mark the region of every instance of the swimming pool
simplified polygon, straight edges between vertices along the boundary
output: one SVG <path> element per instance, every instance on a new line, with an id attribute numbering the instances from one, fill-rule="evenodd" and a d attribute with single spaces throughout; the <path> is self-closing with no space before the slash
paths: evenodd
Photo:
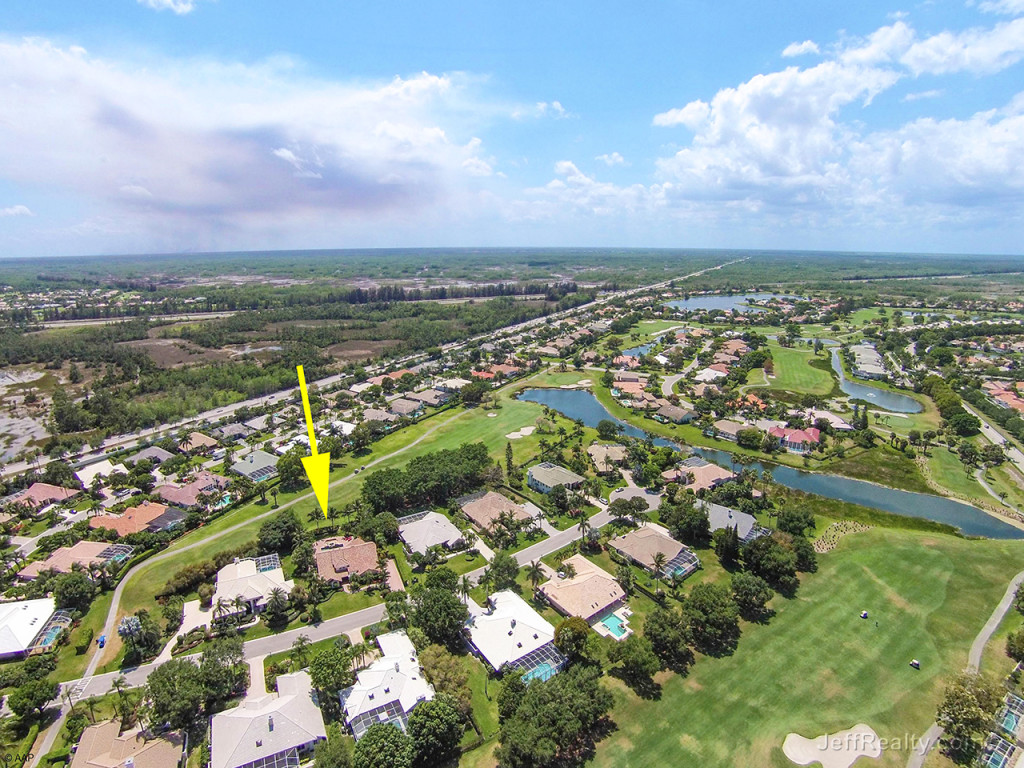
<path id="1" fill-rule="evenodd" d="M 557 671 L 549 662 L 541 662 L 522 676 L 523 681 L 526 682 L 536 679 L 543 681 L 550 679 Z"/>
<path id="2" fill-rule="evenodd" d="M 627 634 L 627 630 L 625 626 L 625 622 L 621 617 L 614 613 L 601 618 L 600 623 L 609 631 L 611 635 L 617 639 L 621 639 Z"/>
<path id="3" fill-rule="evenodd" d="M 1018 723 L 1018 718 L 1013 712 L 1006 712 L 1003 718 L 1002 726 L 1008 733 L 1015 734 Z"/>

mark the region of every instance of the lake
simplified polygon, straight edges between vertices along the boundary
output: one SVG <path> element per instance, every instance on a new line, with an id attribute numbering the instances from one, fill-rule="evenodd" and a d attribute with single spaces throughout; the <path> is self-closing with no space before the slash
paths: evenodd
<path id="1" fill-rule="evenodd" d="M 755 294 L 714 295 L 695 296 L 685 299 L 666 302 L 666 305 L 674 308 L 688 311 L 703 310 L 732 310 L 757 313 L 765 311 L 758 307 L 744 306 L 750 299 L 759 300 L 765 300 L 771 298 L 774 294 L 766 293 L 753 293 Z"/>
<path id="2" fill-rule="evenodd" d="M 923 410 L 922 405 L 914 398 L 901 394 L 860 383 L 846 378 L 839 355 L 839 349 L 832 348 L 832 366 L 839 378 L 839 384 L 842 391 L 853 398 L 866 401 L 888 411 L 900 413 L 917 413 Z"/>
<path id="3" fill-rule="evenodd" d="M 1024 539 L 1023 531 L 973 506 L 941 497 L 892 489 L 864 481 L 829 474 L 806 472 L 785 466 L 757 463 L 747 465 L 759 470 L 769 469 L 779 484 L 806 492 L 900 515 L 925 518 L 957 527 L 966 535 L 1003 539 Z M 608 419 L 624 426 L 623 434 L 644 439 L 646 432 L 615 417 L 587 390 L 527 389 L 520 394 L 519 399 L 546 405 L 569 418 L 582 420 L 586 426 L 595 428 L 601 420 Z M 693 448 L 695 453 L 726 467 L 732 464 L 731 456 L 727 452 L 711 449 Z M 654 445 L 679 447 L 667 439 L 657 438 Z"/>
<path id="4" fill-rule="evenodd" d="M 596 398 L 589 390 L 538 389 L 527 389 L 519 394 L 518 399 L 538 403 L 549 407 L 574 420 L 582 420 L 585 426 L 596 428 L 601 420 L 611 420 L 623 427 L 623 434 L 642 439 L 649 437 L 644 431 L 613 416 Z M 663 438 L 657 437 L 652 441 L 659 447 L 666 446 L 678 449 L 678 445 Z"/>
<path id="5" fill-rule="evenodd" d="M 657 340 L 656 338 L 655 340 L 646 344 L 623 350 L 622 350 L 621 354 L 625 356 L 634 357 L 639 357 L 647 354 L 656 346 Z"/>

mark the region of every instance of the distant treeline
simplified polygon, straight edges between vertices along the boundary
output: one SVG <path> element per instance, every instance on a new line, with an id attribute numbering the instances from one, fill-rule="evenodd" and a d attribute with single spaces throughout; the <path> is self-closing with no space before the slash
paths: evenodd
<path id="1" fill-rule="evenodd" d="M 71 306 L 50 306 L 39 309 L 16 308 L 0 312 L 0 317 L 14 323 L 25 323 L 93 319 L 148 317 L 164 315 L 317 306 L 325 304 L 370 304 L 480 298 L 485 299 L 506 296 L 537 296 L 554 303 L 578 291 L 577 283 L 570 281 L 552 283 L 542 282 L 504 283 L 424 288 L 407 288 L 400 285 L 386 285 L 366 288 L 324 287 L 312 285 L 292 286 L 285 288 L 257 284 L 193 288 L 186 291 L 159 285 L 150 279 L 116 279 L 104 284 L 108 287 L 154 295 L 146 297 L 147 304 L 132 304 L 124 306 L 96 305 L 84 299 Z M 41 275 L 39 280 L 61 282 L 61 278 Z M 196 292 L 204 294 L 197 298 Z"/>

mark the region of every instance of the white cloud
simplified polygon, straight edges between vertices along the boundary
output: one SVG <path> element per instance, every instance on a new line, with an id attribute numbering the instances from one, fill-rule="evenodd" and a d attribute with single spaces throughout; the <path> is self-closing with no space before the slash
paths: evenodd
<path id="1" fill-rule="evenodd" d="M 839 59 L 843 64 L 874 65 L 895 62 L 911 47 L 915 37 L 915 32 L 908 24 L 901 20 L 891 25 L 879 28 L 865 39 L 858 40 L 847 44 L 840 54 Z"/>
<path id="2" fill-rule="evenodd" d="M 945 31 L 914 43 L 902 56 L 901 61 L 915 74 L 945 74 L 962 71 L 978 74 L 990 74 L 1003 70 L 1024 58 L 1024 17 L 1007 22 L 1003 22 L 990 29 L 975 28 L 959 32 Z"/>
<path id="3" fill-rule="evenodd" d="M 810 54 L 816 55 L 820 53 L 818 45 L 810 39 L 799 43 L 795 42 L 791 43 L 783 50 L 781 55 L 786 58 L 795 57 Z"/>
<path id="4" fill-rule="evenodd" d="M 539 116 L 546 116 L 550 115 L 556 119 L 564 119 L 575 116 L 572 113 L 568 112 L 559 101 L 553 101 L 549 102 L 537 102 L 536 109 Z"/>
<path id="5" fill-rule="evenodd" d="M 944 92 L 942 89 L 931 89 L 925 91 L 908 93 L 903 97 L 902 101 L 907 102 L 913 102 L 923 100 L 936 98 L 942 96 Z"/>
<path id="6" fill-rule="evenodd" d="M 139 239 L 120 248 L 214 248 L 268 232 L 311 231 L 314 223 L 328 229 L 348 220 L 355 226 L 421 214 L 436 222 L 438 210 L 459 210 L 476 189 L 467 176 L 482 176 L 491 161 L 481 156 L 481 142 L 471 138 L 476 123 L 504 109 L 476 97 L 474 80 L 468 76 L 422 73 L 385 82 L 354 85 L 305 77 L 293 61 L 283 58 L 250 65 L 204 61 L 147 62 L 146 66 L 106 59 L 37 39 L 0 44 L 0 175 L 7 182 L 79 200 L 104 227 L 87 229 L 96 236 L 129 228 Z M 96 239 L 89 248 L 107 248 L 106 241 Z"/>
<path id="7" fill-rule="evenodd" d="M 469 175 L 481 177 L 489 176 L 493 174 L 493 169 L 491 165 L 483 159 L 476 157 L 471 157 L 463 161 L 462 166 Z"/>
<path id="8" fill-rule="evenodd" d="M 867 105 L 875 95 L 892 86 L 900 76 L 889 70 L 828 61 L 808 69 L 791 67 L 779 72 L 756 76 L 737 87 L 720 90 L 707 106 L 705 122 L 697 128 L 692 144 L 670 157 L 657 161 L 662 175 L 673 182 L 677 194 L 694 198 L 744 199 L 758 197 L 784 204 L 801 202 L 814 195 L 825 193 L 844 175 L 841 144 L 847 129 L 835 120 L 842 108 L 858 102 Z"/>
<path id="9" fill-rule="evenodd" d="M 616 151 L 596 156 L 595 159 L 604 163 L 610 167 L 618 165 L 625 165 L 625 159 L 619 152 Z"/>
<path id="10" fill-rule="evenodd" d="M 160 11 L 165 10 L 169 10 L 178 15 L 184 15 L 189 13 L 195 9 L 195 0 L 138 0 L 139 3 L 152 9 Z"/>
<path id="11" fill-rule="evenodd" d="M 30 216 L 34 216 L 34 213 L 25 205 L 18 204 L 16 205 L 3 208 L 0 208 L 0 218 L 7 217 Z"/>
<path id="12" fill-rule="evenodd" d="M 984 0 L 978 3 L 979 10 L 989 13 L 995 13 L 1007 15 L 1020 15 L 1024 14 L 1024 0 Z"/>
<path id="13" fill-rule="evenodd" d="M 653 125 L 661 127 L 669 127 L 679 125 L 683 125 L 695 131 L 708 119 L 711 110 L 708 104 L 700 100 L 696 100 L 681 108 L 675 108 L 655 115 L 653 119 Z"/>

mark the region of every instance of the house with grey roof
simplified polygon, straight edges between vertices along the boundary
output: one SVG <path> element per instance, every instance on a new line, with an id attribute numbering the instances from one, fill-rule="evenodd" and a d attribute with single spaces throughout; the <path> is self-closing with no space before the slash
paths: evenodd
<path id="1" fill-rule="evenodd" d="M 399 417 L 393 413 L 374 408 L 366 408 L 363 412 L 363 421 L 378 421 L 386 423 L 392 423 L 397 421 Z"/>
<path id="2" fill-rule="evenodd" d="M 299 765 L 301 761 L 309 757 L 318 742 L 326 739 L 326 731 L 322 715 L 314 694 L 310 677 L 306 671 L 277 676 L 278 693 L 245 698 L 240 706 L 212 715 L 210 727 L 210 768 L 286 768 Z"/>
<path id="3" fill-rule="evenodd" d="M 234 462 L 231 467 L 232 472 L 245 476 L 254 483 L 271 479 L 277 475 L 277 465 L 278 457 L 261 450 L 255 450 Z"/>
<path id="4" fill-rule="evenodd" d="M 399 520 L 399 534 L 409 551 L 423 555 L 432 547 L 439 546 L 447 550 L 454 547 L 463 541 L 464 535 L 445 515 L 432 511 L 414 515 Z"/>
<path id="5" fill-rule="evenodd" d="M 149 460 L 152 464 L 157 465 L 170 458 L 172 458 L 173 454 L 158 446 L 151 446 L 141 451 L 131 458 L 132 461 L 137 462 L 143 460 Z"/>
<path id="6" fill-rule="evenodd" d="M 231 423 L 218 428 L 214 432 L 220 438 L 233 441 L 243 439 L 253 433 L 252 429 L 240 423 Z"/>
<path id="7" fill-rule="evenodd" d="M 422 403 L 404 398 L 399 398 L 389 403 L 389 411 L 399 417 L 414 418 L 422 412 L 423 408 Z"/>
<path id="8" fill-rule="evenodd" d="M 688 423 L 695 416 L 695 412 L 672 404 L 667 404 L 658 409 L 655 415 L 658 419 L 678 424 Z"/>
<path id="9" fill-rule="evenodd" d="M 585 478 L 565 468 L 549 462 L 544 462 L 529 469 L 528 474 L 528 487 L 543 493 L 550 493 L 555 486 L 562 485 L 568 489 L 577 488 L 583 483 Z"/>
<path id="10" fill-rule="evenodd" d="M 741 544 L 745 544 L 770 533 L 770 530 L 760 526 L 752 515 L 714 503 L 706 503 L 702 506 L 708 517 L 712 532 L 723 528 L 736 527 Z"/>

